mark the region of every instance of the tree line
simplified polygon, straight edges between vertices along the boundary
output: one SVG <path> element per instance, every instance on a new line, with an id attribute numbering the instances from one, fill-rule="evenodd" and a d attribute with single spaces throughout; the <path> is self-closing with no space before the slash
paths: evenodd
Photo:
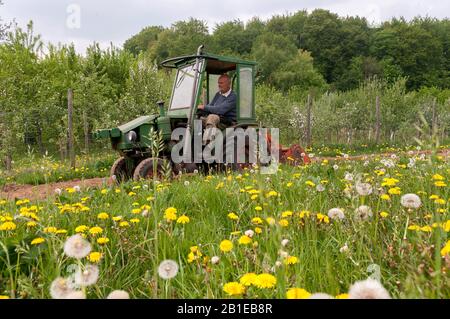
<path id="1" fill-rule="evenodd" d="M 401 77 L 406 77 L 407 90 L 416 90 L 423 86 L 443 88 L 449 88 L 450 47 L 450 19 L 438 19 L 427 17 L 417 17 L 409 21 L 402 18 L 394 18 L 379 25 L 371 25 L 365 18 L 356 16 L 341 17 L 327 10 L 317 9 L 309 13 L 305 10 L 290 14 L 276 15 L 266 21 L 256 17 L 245 23 L 239 20 L 235 20 L 217 24 L 210 35 L 206 22 L 192 18 L 186 21 L 178 21 L 168 28 L 160 26 L 148 26 L 125 42 L 124 49 L 136 55 L 144 51 L 153 59 L 159 62 L 169 57 L 186 54 L 193 54 L 200 44 L 205 44 L 208 51 L 219 54 L 238 56 L 256 60 L 260 68 L 260 81 L 284 90 L 295 85 L 302 87 L 329 85 L 328 89 L 343 91 L 356 88 L 363 80 L 376 76 L 392 82 Z M 312 57 L 315 74 L 308 69 L 310 83 L 305 84 L 304 66 Z"/>

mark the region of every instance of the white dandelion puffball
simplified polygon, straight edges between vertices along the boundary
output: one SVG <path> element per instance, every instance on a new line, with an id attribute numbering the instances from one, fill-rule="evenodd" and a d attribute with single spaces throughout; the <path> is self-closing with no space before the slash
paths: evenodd
<path id="1" fill-rule="evenodd" d="M 407 208 L 417 209 L 418 208 L 421 206 L 421 201 L 418 195 L 410 193 L 411 194 L 406 194 L 401 197 L 401 205 Z"/>
<path id="2" fill-rule="evenodd" d="M 288 239 L 283 239 L 281 242 L 281 244 L 284 248 L 289 242 L 289 240 Z"/>
<path id="3" fill-rule="evenodd" d="M 344 179 L 347 181 L 353 181 L 353 176 L 352 174 L 347 172 L 348 173 L 345 173 Z"/>
<path id="4" fill-rule="evenodd" d="M 279 250 L 278 254 L 281 256 L 279 257 L 286 258 L 289 256 L 288 252 L 281 250 Z"/>
<path id="5" fill-rule="evenodd" d="M 98 266 L 89 264 L 87 265 L 86 265 L 84 270 L 80 269 L 75 273 L 75 283 L 83 287 L 89 286 L 94 284 L 97 282 L 99 275 L 99 270 Z"/>
<path id="6" fill-rule="evenodd" d="M 190 182 L 189 181 L 185 181 L 184 184 L 185 186 L 189 186 L 190 184 Z"/>
<path id="7" fill-rule="evenodd" d="M 91 251 L 91 247 L 90 243 L 86 240 L 81 236 L 81 235 L 77 234 L 72 236 L 67 239 L 64 245 L 64 251 L 67 256 L 79 259 L 86 257 Z"/>
<path id="8" fill-rule="evenodd" d="M 107 297 L 107 299 L 130 299 L 128 292 L 121 290 L 113 290 Z"/>
<path id="9" fill-rule="evenodd" d="M 276 261 L 275 263 L 275 267 L 281 267 L 282 265 L 281 261 Z"/>
<path id="10" fill-rule="evenodd" d="M 388 292 L 379 281 L 369 278 L 367 280 L 355 282 L 350 288 L 349 291 L 349 299 L 391 299 L 391 298 Z"/>
<path id="11" fill-rule="evenodd" d="M 177 275 L 178 271 L 178 264 L 173 260 L 165 260 L 161 262 L 159 266 L 158 271 L 159 276 L 163 279 L 169 279 L 173 278 Z"/>
<path id="12" fill-rule="evenodd" d="M 373 214 L 371 209 L 369 206 L 363 205 L 361 206 L 359 206 L 355 211 L 355 218 L 358 220 L 366 220 L 372 217 Z"/>
<path id="13" fill-rule="evenodd" d="M 70 288 L 66 279 L 61 277 L 57 277 L 52 283 L 50 287 L 50 294 L 53 299 L 65 299 L 69 294 L 73 292 L 74 291 Z"/>
<path id="14" fill-rule="evenodd" d="M 250 229 L 251 230 L 246 230 L 244 234 L 249 237 L 252 238 L 254 235 L 254 231 Z"/>
<path id="15" fill-rule="evenodd" d="M 337 220 L 337 219 L 341 220 L 345 218 L 344 212 L 339 208 L 333 208 L 328 211 L 328 216 L 330 219 Z"/>
<path id="16" fill-rule="evenodd" d="M 214 264 L 215 264 L 219 263 L 220 259 L 218 256 L 213 256 L 211 259 L 211 263 Z"/>
<path id="17" fill-rule="evenodd" d="M 328 294 L 324 293 L 316 293 L 312 294 L 309 298 L 310 299 L 334 299 L 334 297 Z"/>
<path id="18" fill-rule="evenodd" d="M 54 191 L 57 195 L 61 195 L 62 191 L 60 188 L 56 188 Z"/>
<path id="19" fill-rule="evenodd" d="M 366 196 L 372 194 L 373 188 L 372 190 L 372 186 L 368 183 L 357 183 L 355 187 L 358 194 L 362 196 Z"/>
<path id="20" fill-rule="evenodd" d="M 344 245 L 345 246 L 343 246 L 339 249 L 340 253 L 344 253 L 348 252 L 349 248 L 346 242 Z"/>
<path id="21" fill-rule="evenodd" d="M 86 296 L 84 292 L 82 291 L 75 291 L 68 293 L 65 298 L 66 299 L 86 299 Z"/>
<path id="22" fill-rule="evenodd" d="M 340 169 L 339 168 L 339 167 L 336 163 L 334 166 L 333 164 L 333 169 L 336 170 Z"/>
<path id="23" fill-rule="evenodd" d="M 322 184 L 318 184 L 316 187 L 316 191 L 321 192 L 325 190 L 325 188 Z"/>
<path id="24" fill-rule="evenodd" d="M 147 217 L 149 213 L 150 212 L 146 209 L 142 211 L 142 215 L 143 217 Z"/>
<path id="25" fill-rule="evenodd" d="M 79 185 L 75 185 L 73 188 L 76 192 L 80 192 L 81 189 Z"/>

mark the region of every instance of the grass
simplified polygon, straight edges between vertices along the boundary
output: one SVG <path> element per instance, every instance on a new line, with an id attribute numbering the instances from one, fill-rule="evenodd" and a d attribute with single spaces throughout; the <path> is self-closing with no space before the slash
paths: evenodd
<path id="1" fill-rule="evenodd" d="M 62 247 L 66 238 L 76 233 L 76 228 L 84 224 L 88 228 L 83 233 L 95 251 L 103 255 L 99 262 L 100 274 L 97 284 L 86 288 L 87 298 L 104 298 L 114 289 L 124 289 L 133 298 L 225 298 L 228 294 L 222 289 L 226 283 L 237 282 L 246 273 L 269 273 L 277 278 L 273 288 L 246 287 L 245 293 L 231 296 L 239 298 L 285 298 L 288 288 L 299 287 L 311 292 L 323 292 L 335 296 L 346 292 L 355 281 L 376 275 L 394 298 L 450 298 L 449 256 L 441 256 L 441 250 L 447 241 L 450 228 L 448 180 L 450 176 L 450 166 L 447 158 L 429 157 L 416 159 L 414 166 L 408 167 L 409 157 L 393 159 L 394 167 L 378 158 L 367 161 L 345 161 L 337 164 L 317 163 L 303 167 L 282 166 L 276 175 L 261 175 L 258 169 L 229 174 L 182 176 L 177 180 L 156 183 L 152 181 L 130 182 L 111 187 L 64 192 L 57 198 L 35 203 L 0 201 L 0 225 L 13 222 L 16 229 L 0 231 L 0 294 L 14 298 L 48 298 L 51 282 L 59 276 L 70 277 L 72 267 L 88 263 L 86 257 L 79 262 L 65 255 Z M 180 268 L 175 278 L 165 281 L 157 275 L 157 267 L 165 259 L 175 260 Z M 415 192 L 423 202 L 420 208 L 407 210 L 400 203 L 401 195 Z M 165 219 L 165 210 L 171 206 L 177 209 L 177 218 L 184 214 L 189 217 L 189 223 L 183 224 Z M 374 215 L 367 220 L 360 221 L 355 218 L 354 210 L 361 205 L 369 205 Z M 374 193 L 366 196 L 359 195 L 354 189 L 357 180 L 371 184 Z M 342 208 L 346 218 L 340 221 L 327 218 L 326 213 L 333 207 Z M 239 244 L 241 237 L 247 229 L 255 232 L 249 244 Z M 224 240 L 232 240 L 233 248 L 228 252 L 221 251 L 220 243 Z M 88 230 L 95 226 L 102 227 L 102 234 L 93 235 Z M 297 263 L 286 265 L 286 255 L 299 258 Z M 103 246 L 97 243 L 98 237 L 106 237 L 110 241 Z M 384 186 L 385 178 L 395 178 L 394 185 Z M 42 244 L 30 245 L 34 238 L 46 239 Z M 390 200 L 382 199 L 381 194 L 390 191 L 394 193 L 389 195 Z M 107 220 L 97 218 L 102 211 L 108 214 Z M 221 259 L 216 265 L 211 262 L 213 255 Z M 285 247 L 280 244 L 285 238 L 289 241 Z M 324 185 L 325 191 L 318 190 L 317 185 Z M 36 226 L 26 225 L 35 220 Z"/>
<path id="2" fill-rule="evenodd" d="M 33 154 L 30 154 L 14 162 L 12 171 L 8 171 L 0 169 L 0 187 L 9 184 L 29 184 L 34 185 L 78 179 L 83 179 L 97 177 L 104 177 L 109 176 L 109 172 L 110 168 L 117 157 L 115 153 L 109 151 L 107 152 L 99 152 L 87 155 L 78 155 L 76 158 L 76 169 L 72 168 L 68 161 L 62 162 L 51 156 L 45 156 L 39 157 Z"/>

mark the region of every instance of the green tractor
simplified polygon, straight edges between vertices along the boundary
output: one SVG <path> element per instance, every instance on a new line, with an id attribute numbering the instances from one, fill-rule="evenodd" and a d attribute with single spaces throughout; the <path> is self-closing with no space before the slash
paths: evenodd
<path id="1" fill-rule="evenodd" d="M 164 108 L 164 102 L 158 102 L 159 114 L 140 117 L 116 128 L 99 130 L 94 133 L 94 138 L 110 138 L 113 149 L 117 150 L 121 156 L 116 160 L 111 169 L 111 173 L 119 182 L 132 178 L 136 180 L 143 178 L 150 178 L 156 173 L 160 174 L 167 163 L 175 174 L 181 171 L 190 172 L 210 167 L 210 163 L 174 163 L 171 159 L 171 151 L 176 143 L 172 138 L 172 133 L 175 129 L 183 128 L 189 138 L 193 138 L 193 122 L 200 117 L 201 111 L 196 108 L 201 103 L 209 103 L 217 91 L 218 78 L 223 74 L 228 74 L 231 80 L 231 88 L 237 95 L 236 120 L 229 128 L 241 128 L 245 130 L 250 127 L 257 128 L 255 112 L 255 85 L 256 63 L 235 58 L 203 53 L 200 45 L 196 55 L 183 56 L 169 59 L 162 62 L 161 66 L 177 70 L 168 109 Z M 159 138 L 163 140 L 164 148 L 159 154 L 152 154 L 152 131 L 159 133 Z M 245 165 L 232 165 L 231 169 L 241 168 Z M 248 149 L 246 149 L 246 161 L 249 161 Z"/>

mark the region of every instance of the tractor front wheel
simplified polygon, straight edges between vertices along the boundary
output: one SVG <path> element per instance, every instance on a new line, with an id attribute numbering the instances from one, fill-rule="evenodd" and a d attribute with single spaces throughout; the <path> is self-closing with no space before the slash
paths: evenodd
<path id="1" fill-rule="evenodd" d="M 152 179 L 155 173 L 158 178 L 160 178 L 163 176 L 164 164 L 164 160 L 159 158 L 147 158 L 139 163 L 139 164 L 134 171 L 133 178 L 136 182 L 142 179 Z"/>
<path id="2" fill-rule="evenodd" d="M 110 175 L 111 177 L 115 176 L 115 180 L 120 183 L 121 182 L 129 180 L 132 177 L 134 168 L 134 162 L 132 159 L 128 159 L 124 157 L 119 157 L 114 163 L 111 168 Z"/>

